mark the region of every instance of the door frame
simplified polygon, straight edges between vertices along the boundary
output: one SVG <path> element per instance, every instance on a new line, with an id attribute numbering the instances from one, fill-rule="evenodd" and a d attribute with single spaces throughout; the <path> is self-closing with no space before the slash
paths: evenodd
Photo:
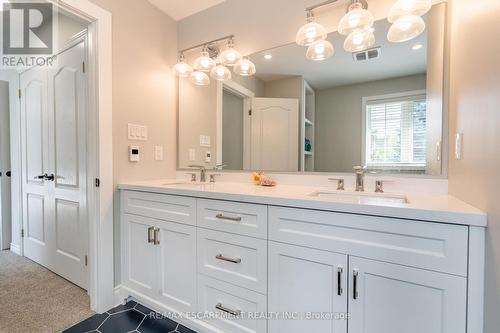
<path id="1" fill-rule="evenodd" d="M 87 142 L 88 146 L 87 179 L 89 186 L 87 195 L 89 236 L 89 292 L 91 309 L 99 313 L 103 312 L 116 305 L 114 297 L 113 230 L 113 194 L 114 190 L 113 177 L 112 116 L 112 47 L 112 14 L 87 0 L 46 0 L 58 8 L 87 22 L 88 44 L 87 64 L 88 82 L 88 133 Z M 20 106 L 19 98 L 14 98 L 17 102 L 16 112 L 11 113 L 11 145 L 15 145 L 12 150 L 12 163 L 17 163 L 17 167 L 13 164 L 12 168 L 18 175 L 22 171 L 20 146 L 21 138 Z M 22 190 L 19 196 L 19 207 L 16 207 L 19 218 L 19 227 L 13 230 L 12 241 L 18 248 L 21 256 L 23 247 L 21 234 L 23 226 L 22 217 Z M 96 179 L 99 179 L 99 187 L 91 185 L 96 185 Z"/>
<path id="2" fill-rule="evenodd" d="M 250 116 L 248 112 L 252 107 L 252 100 L 255 96 L 254 92 L 231 80 L 227 81 L 217 81 L 217 101 L 216 124 L 216 164 L 220 166 L 223 162 L 223 158 L 222 154 L 223 150 L 223 139 L 222 135 L 223 127 L 223 93 L 225 89 L 236 95 L 240 96 L 244 99 L 243 114 L 244 123 L 243 125 L 244 131 L 243 136 L 244 140 L 243 155 L 243 168 L 249 171 L 250 165 L 251 152 L 250 154 L 251 144 L 250 140 L 251 134 L 251 125 Z"/>

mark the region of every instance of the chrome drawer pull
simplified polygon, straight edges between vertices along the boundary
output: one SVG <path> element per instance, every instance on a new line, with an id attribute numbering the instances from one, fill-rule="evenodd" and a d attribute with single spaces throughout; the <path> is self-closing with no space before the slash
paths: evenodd
<path id="1" fill-rule="evenodd" d="M 230 258 L 226 257 L 221 254 L 218 254 L 216 257 L 216 259 L 225 261 L 237 264 L 241 263 L 242 259 L 240 258 Z"/>
<path id="2" fill-rule="evenodd" d="M 216 304 L 215 308 L 221 311 L 225 312 L 234 316 L 239 316 L 241 315 L 241 311 L 239 310 L 234 310 L 227 308 L 222 305 L 222 303 L 217 303 L 219 304 Z"/>
<path id="3" fill-rule="evenodd" d="M 148 230 L 148 243 L 153 243 L 154 241 L 154 237 L 153 233 L 154 231 L 154 227 L 149 227 Z"/>
<path id="4" fill-rule="evenodd" d="M 342 281 L 343 268 L 340 266 L 339 265 L 337 272 L 337 295 L 340 296 L 343 294 Z"/>
<path id="5" fill-rule="evenodd" d="M 220 213 L 216 215 L 217 220 L 218 219 L 227 220 L 236 222 L 240 222 L 242 219 L 241 217 L 237 217 L 225 216 L 221 213 Z"/>
<path id="6" fill-rule="evenodd" d="M 160 235 L 160 230 L 159 228 L 155 228 L 154 231 L 154 245 L 158 245 L 160 244 L 160 240 L 159 233 Z"/>
<path id="7" fill-rule="evenodd" d="M 353 299 L 356 300 L 357 300 L 359 295 L 358 294 L 358 272 L 359 271 L 355 270 L 353 272 Z"/>

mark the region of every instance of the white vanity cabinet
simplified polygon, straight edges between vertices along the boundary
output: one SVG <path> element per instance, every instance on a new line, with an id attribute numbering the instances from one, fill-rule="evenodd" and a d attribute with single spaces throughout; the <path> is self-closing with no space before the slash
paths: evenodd
<path id="1" fill-rule="evenodd" d="M 201 333 L 423 333 L 481 333 L 484 228 L 458 224 L 422 221 L 272 205 L 223 200 L 126 190 L 121 192 L 122 296 L 132 295 L 160 311 L 209 313 L 209 317 L 201 319 L 183 319 L 182 323 Z"/>

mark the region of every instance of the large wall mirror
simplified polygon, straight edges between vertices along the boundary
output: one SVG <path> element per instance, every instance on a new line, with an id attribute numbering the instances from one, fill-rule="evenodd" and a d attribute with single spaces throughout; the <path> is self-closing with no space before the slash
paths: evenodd
<path id="1" fill-rule="evenodd" d="M 335 32 L 329 34 L 328 39 L 336 48 L 334 56 L 322 62 L 307 60 L 304 48 L 293 43 L 280 46 L 251 55 L 250 59 L 256 64 L 257 73 L 253 78 L 234 75 L 231 81 L 213 82 L 208 86 L 196 86 L 188 80 L 179 80 L 178 168 L 183 169 L 195 164 L 211 167 L 217 164 L 225 164 L 227 170 L 258 170 L 282 172 L 352 172 L 353 166 L 362 165 L 375 172 L 428 175 L 441 175 L 444 102 L 445 72 L 445 47 L 446 3 L 435 5 L 424 17 L 427 27 L 424 33 L 408 42 L 392 43 L 386 39 L 390 23 L 386 20 L 378 20 L 374 26 L 377 43 L 372 49 L 353 54 L 343 50 L 344 37 Z"/>

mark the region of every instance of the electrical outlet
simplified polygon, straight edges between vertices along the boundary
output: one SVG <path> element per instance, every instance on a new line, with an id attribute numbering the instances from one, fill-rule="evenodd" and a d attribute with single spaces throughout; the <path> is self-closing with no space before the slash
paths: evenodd
<path id="1" fill-rule="evenodd" d="M 211 161 L 212 156 L 210 151 L 206 151 L 205 156 L 205 162 L 210 163 L 208 162 L 212 162 Z"/>
<path id="2" fill-rule="evenodd" d="M 163 146 L 155 146 L 155 160 L 158 161 L 163 161 Z"/>
<path id="3" fill-rule="evenodd" d="M 195 149 L 189 149 L 189 161 L 195 161 L 196 159 L 196 153 Z"/>

